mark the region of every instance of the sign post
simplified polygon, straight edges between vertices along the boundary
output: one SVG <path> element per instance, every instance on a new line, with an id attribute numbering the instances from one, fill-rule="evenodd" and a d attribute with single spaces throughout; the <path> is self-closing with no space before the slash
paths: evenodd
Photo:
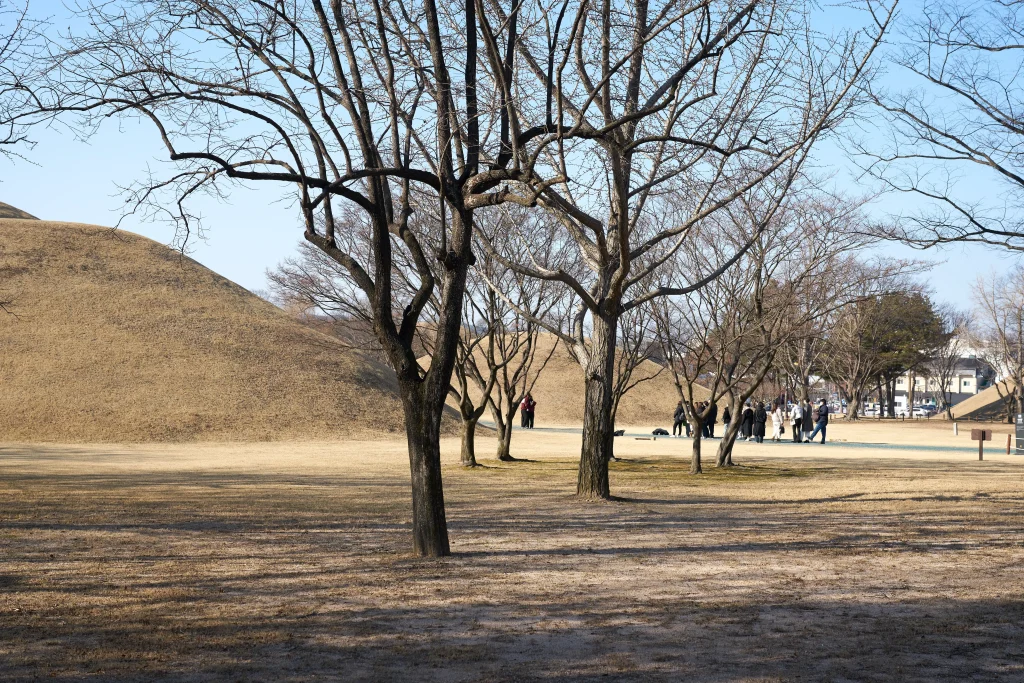
<path id="1" fill-rule="evenodd" d="M 972 429 L 971 434 L 971 439 L 979 442 L 979 461 L 983 460 L 983 447 L 984 441 L 992 441 L 992 430 L 976 429 Z"/>
<path id="2" fill-rule="evenodd" d="M 1016 455 L 1024 456 L 1024 413 L 1018 413 L 1016 417 Z"/>

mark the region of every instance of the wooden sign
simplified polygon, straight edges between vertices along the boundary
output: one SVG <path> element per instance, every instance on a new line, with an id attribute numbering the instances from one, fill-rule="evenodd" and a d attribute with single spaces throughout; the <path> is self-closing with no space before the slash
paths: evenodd
<path id="1" fill-rule="evenodd" d="M 978 441 L 979 445 L 979 460 L 983 460 L 983 447 L 984 441 L 992 441 L 992 430 L 976 429 L 972 429 L 971 436 L 972 440 Z"/>

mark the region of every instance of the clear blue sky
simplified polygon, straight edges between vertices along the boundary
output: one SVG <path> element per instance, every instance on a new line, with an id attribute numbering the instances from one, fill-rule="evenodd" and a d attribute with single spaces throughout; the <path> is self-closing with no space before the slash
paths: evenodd
<path id="1" fill-rule="evenodd" d="M 117 186 L 129 184 L 149 167 L 165 166 L 163 151 L 150 125 L 141 123 L 111 121 L 86 143 L 58 130 L 36 131 L 37 147 L 27 154 L 33 163 L 0 161 L 0 199 L 44 219 L 111 225 L 119 219 L 123 200 Z M 209 268 L 252 290 L 265 288 L 265 272 L 294 252 L 302 233 L 301 220 L 288 198 L 289 188 L 266 185 L 258 190 L 238 189 L 224 202 L 201 197 L 189 204 L 204 217 L 205 239 L 193 240 L 189 254 Z M 878 246 L 888 254 L 924 258 L 938 263 L 928 279 L 937 299 L 966 307 L 969 303 L 968 284 L 979 275 L 1021 266 L 1021 260 L 1000 250 L 966 246 L 918 252 L 899 245 L 885 244 Z M 128 216 L 121 227 L 169 244 L 174 236 L 169 226 Z M 857 189 L 847 170 L 837 174 L 836 185 Z M 826 152 L 825 160 L 833 159 L 837 167 L 846 166 L 838 153 Z M 884 204 L 893 209 L 903 198 L 888 198 Z"/>

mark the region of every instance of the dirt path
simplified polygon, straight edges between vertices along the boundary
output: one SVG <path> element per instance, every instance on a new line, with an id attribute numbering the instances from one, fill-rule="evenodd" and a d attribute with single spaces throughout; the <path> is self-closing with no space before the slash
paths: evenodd
<path id="1" fill-rule="evenodd" d="M 1024 462 L 1001 455 L 980 463 L 969 453 L 740 444 L 737 469 L 687 476 L 686 441 L 621 441 L 611 480 L 620 501 L 585 505 L 574 500 L 576 434 L 536 432 L 517 436 L 518 454 L 532 461 L 461 470 L 454 441 L 446 443 L 446 489 L 454 557 L 430 562 L 408 556 L 408 478 L 403 443 L 189 445 L 185 446 L 6 446 L 0 450 L 0 677 L 6 680 L 59 680 L 290 681 L 689 680 L 724 681 L 817 680 L 1021 680 L 1024 676 L 1024 492 Z"/>

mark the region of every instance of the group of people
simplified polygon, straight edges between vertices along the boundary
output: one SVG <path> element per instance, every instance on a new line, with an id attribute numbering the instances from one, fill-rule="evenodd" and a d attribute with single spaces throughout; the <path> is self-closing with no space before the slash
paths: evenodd
<path id="1" fill-rule="evenodd" d="M 534 427 L 534 416 L 537 403 L 529 392 L 527 392 L 520 404 L 519 408 L 521 417 L 521 427 L 531 429 Z"/>
<path id="2" fill-rule="evenodd" d="M 718 408 L 717 404 L 706 402 L 697 403 L 696 410 L 706 416 L 701 428 L 702 438 L 715 438 L 714 432 L 718 417 Z M 692 432 L 690 423 L 686 416 L 686 412 L 683 403 L 679 401 L 674 413 L 673 430 L 673 436 L 682 436 L 684 428 L 686 437 L 691 437 Z M 723 416 L 723 422 L 728 426 L 729 418 L 729 410 L 726 406 Z"/>
<path id="3" fill-rule="evenodd" d="M 739 438 L 762 443 L 766 435 L 766 424 L 770 418 L 773 428 L 772 441 L 781 441 L 785 433 L 784 420 L 784 412 L 780 400 L 769 404 L 755 401 L 752 405 L 748 400 L 741 416 L 740 434 Z M 810 401 L 802 400 L 792 407 L 791 417 L 792 439 L 794 443 L 810 443 L 817 434 L 821 433 L 821 443 L 825 442 L 828 421 L 829 409 L 826 399 L 822 399 L 818 407 L 814 408 Z"/>
<path id="4" fill-rule="evenodd" d="M 770 419 L 773 429 L 771 440 L 782 441 L 785 434 L 785 416 L 782 403 L 777 400 L 771 403 L 755 401 L 746 403 L 740 417 L 740 428 L 738 439 L 762 443 L 766 437 L 767 425 Z M 793 406 L 790 423 L 792 431 L 792 440 L 796 443 L 810 443 L 820 432 L 821 443 L 825 443 L 829 412 L 827 401 L 823 398 L 816 409 L 809 400 L 802 400 Z M 702 437 L 707 438 L 715 438 L 714 431 L 718 415 L 718 405 L 704 401 L 696 406 L 697 411 L 706 416 L 702 426 Z M 681 400 L 674 411 L 673 436 L 682 436 L 684 428 L 686 437 L 691 437 L 691 427 Z M 727 430 L 732 418 L 728 406 L 723 410 L 722 419 L 723 424 Z"/>

